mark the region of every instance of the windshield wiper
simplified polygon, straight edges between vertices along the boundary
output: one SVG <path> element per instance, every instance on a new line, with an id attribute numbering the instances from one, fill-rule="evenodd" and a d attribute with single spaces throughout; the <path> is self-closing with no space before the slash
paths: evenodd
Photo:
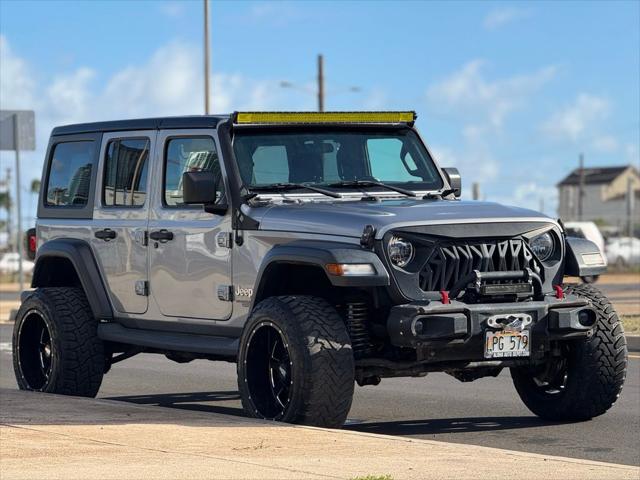
<path id="1" fill-rule="evenodd" d="M 307 184 L 299 183 L 272 183 L 274 184 L 269 184 L 251 187 L 251 191 L 285 191 L 299 189 L 306 189 L 312 191 L 334 198 L 342 198 L 341 194 Z"/>
<path id="2" fill-rule="evenodd" d="M 384 188 L 412 197 L 416 197 L 416 193 L 410 190 L 376 181 L 370 180 L 353 180 L 351 181 L 344 181 L 328 184 L 327 186 L 335 188 L 362 187 L 371 187 L 375 186 Z"/>
<path id="3" fill-rule="evenodd" d="M 453 189 L 446 189 L 440 192 L 430 192 L 423 196 L 423 199 L 427 199 L 442 198 L 446 197 L 449 195 L 454 193 L 456 191 Z"/>

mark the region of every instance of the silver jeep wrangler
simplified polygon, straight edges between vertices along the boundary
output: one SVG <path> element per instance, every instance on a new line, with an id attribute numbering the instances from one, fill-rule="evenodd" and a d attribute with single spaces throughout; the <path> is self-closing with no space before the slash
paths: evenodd
<path id="1" fill-rule="evenodd" d="M 586 240 L 567 237 L 560 222 L 532 211 L 490 203 L 460 201 L 461 181 L 457 169 L 440 169 L 414 127 L 415 112 L 359 112 L 297 113 L 237 112 L 231 115 L 142 119 L 64 126 L 53 129 L 44 168 L 37 223 L 38 250 L 31 291 L 24 292 L 14 331 L 12 356 L 20 389 L 94 397 L 111 365 L 143 352 L 162 354 L 178 363 L 201 359 L 236 362 L 241 401 L 248 416 L 294 423 L 334 427 L 342 426 L 351 407 L 354 385 L 376 385 L 385 377 L 420 376 L 441 370 L 464 382 L 495 375 L 509 367 L 517 391 L 530 410 L 548 420 L 582 420 L 603 414 L 615 403 L 624 383 L 627 361 L 626 341 L 617 315 L 608 299 L 590 285 L 563 285 L 564 276 L 598 275 L 607 267 L 596 245 Z"/>

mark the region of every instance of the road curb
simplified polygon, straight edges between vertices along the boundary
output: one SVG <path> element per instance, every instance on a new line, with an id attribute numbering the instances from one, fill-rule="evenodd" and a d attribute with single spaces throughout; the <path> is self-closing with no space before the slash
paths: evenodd
<path id="1" fill-rule="evenodd" d="M 627 347 L 629 352 L 633 352 L 635 353 L 640 352 L 640 336 L 628 336 L 626 337 L 627 343 Z"/>
<path id="2" fill-rule="evenodd" d="M 393 478 L 454 480 L 473 477 L 485 480 L 557 478 L 576 480 L 603 480 L 636 479 L 640 470 L 633 466 L 499 449 L 488 447 L 350 431 L 290 425 L 220 414 L 133 404 L 111 400 L 82 398 L 0 389 L 1 468 L 5 479 L 48 477 L 83 480 L 88 477 L 118 480 L 125 478 L 150 478 L 168 480 L 180 477 L 197 479 L 260 478 L 272 480 L 339 479 L 389 475 Z M 513 470 L 526 464 L 527 468 L 516 477 Z M 38 454 L 39 462 L 28 461 Z"/>

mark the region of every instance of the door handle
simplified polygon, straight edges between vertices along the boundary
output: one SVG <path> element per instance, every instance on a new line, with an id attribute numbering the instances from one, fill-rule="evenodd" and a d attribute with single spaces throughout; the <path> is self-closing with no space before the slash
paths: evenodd
<path id="1" fill-rule="evenodd" d="M 150 232 L 149 237 L 151 239 L 159 242 L 164 243 L 168 241 L 173 240 L 174 236 L 173 232 L 171 232 L 165 229 L 162 229 L 158 231 L 154 231 Z"/>
<path id="2" fill-rule="evenodd" d="M 96 231 L 94 235 L 95 235 L 95 237 L 104 241 L 109 241 L 116 238 L 117 236 L 117 232 L 108 228 L 104 228 L 106 229 Z"/>

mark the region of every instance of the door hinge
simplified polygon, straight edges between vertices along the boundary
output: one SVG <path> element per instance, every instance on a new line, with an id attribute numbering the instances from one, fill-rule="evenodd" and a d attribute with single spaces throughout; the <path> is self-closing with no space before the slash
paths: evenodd
<path id="1" fill-rule="evenodd" d="M 233 301 L 233 287 L 229 285 L 219 285 L 217 291 L 218 299 L 222 301 L 230 302 Z"/>
<path id="2" fill-rule="evenodd" d="M 219 232 L 216 237 L 216 240 L 218 247 L 225 248 L 232 248 L 233 242 L 233 237 L 231 232 Z"/>
<path id="3" fill-rule="evenodd" d="M 140 280 L 135 282 L 135 293 L 140 296 L 148 296 L 149 293 L 148 282 L 144 280 Z"/>

